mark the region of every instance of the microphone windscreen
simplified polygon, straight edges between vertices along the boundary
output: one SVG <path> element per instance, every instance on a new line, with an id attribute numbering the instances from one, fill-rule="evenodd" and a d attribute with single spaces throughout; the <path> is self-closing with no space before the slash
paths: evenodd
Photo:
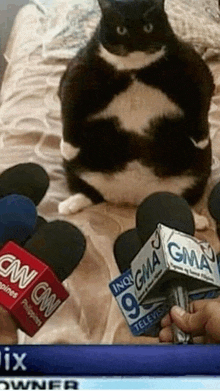
<path id="1" fill-rule="evenodd" d="M 116 261 L 116 262 L 121 273 L 125 272 L 126 270 L 130 268 L 132 260 L 133 260 L 142 247 L 142 243 L 137 233 L 137 229 L 131 229 L 121 234 L 116 240 L 114 246 L 114 254 Z"/>
<path id="2" fill-rule="evenodd" d="M 219 222 L 220 220 L 220 182 L 217 184 L 216 184 L 214 188 L 213 188 L 209 197 L 208 204 L 209 211 L 212 217 Z"/>
<path id="3" fill-rule="evenodd" d="M 15 194 L 0 199 L 0 242 L 4 243 L 10 240 L 19 242 L 20 243 L 25 241 L 34 231 L 37 217 L 37 213 L 36 208 L 33 202 L 27 197 Z"/>
<path id="4" fill-rule="evenodd" d="M 33 163 L 23 163 L 15 166 L 11 167 L 3 172 L 0 176 L 0 198 L 12 194 L 16 194 L 23 195 L 29 198 L 33 201 L 37 206 L 44 196 L 49 186 L 49 177 L 45 170 L 40 165 Z"/>
<path id="5" fill-rule="evenodd" d="M 47 223 L 46 219 L 41 216 L 37 216 L 37 219 L 34 231 L 34 233 L 38 231 L 43 224 L 47 224 Z"/>
<path id="6" fill-rule="evenodd" d="M 195 225 L 193 216 L 190 207 L 185 199 L 174 194 L 167 192 L 159 192 L 151 195 L 144 200 L 138 208 L 136 216 L 137 230 L 138 234 L 141 239 L 142 243 L 145 243 L 150 237 L 156 229 L 158 224 L 160 223 L 166 226 L 187 234 L 193 236 L 195 231 Z"/>
<path id="7" fill-rule="evenodd" d="M 79 263 L 85 251 L 86 243 L 84 236 L 78 228 L 67 222 L 59 220 L 55 220 L 46 224 L 42 224 L 34 235 L 25 243 L 24 248 L 48 265 L 55 273 L 60 281 L 62 281 L 68 277 Z"/>

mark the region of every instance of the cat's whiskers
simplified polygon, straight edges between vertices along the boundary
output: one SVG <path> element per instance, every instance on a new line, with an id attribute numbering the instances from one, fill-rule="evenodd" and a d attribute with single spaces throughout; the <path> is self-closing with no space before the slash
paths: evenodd
<path id="1" fill-rule="evenodd" d="M 100 43 L 99 52 L 100 57 L 104 59 L 107 63 L 109 63 L 114 66 L 117 70 L 127 70 L 140 69 L 147 66 L 157 61 L 165 55 L 165 46 L 164 46 L 158 51 L 154 53 L 149 53 L 141 51 L 136 51 L 132 52 L 125 56 L 121 56 L 116 54 L 114 54 L 105 49 L 103 45 L 101 44 Z"/>

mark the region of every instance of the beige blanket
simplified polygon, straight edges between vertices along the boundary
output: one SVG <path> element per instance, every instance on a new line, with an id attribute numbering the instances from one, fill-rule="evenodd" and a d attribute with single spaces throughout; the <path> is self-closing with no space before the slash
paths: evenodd
<path id="1" fill-rule="evenodd" d="M 39 0 L 35 0 L 20 11 L 17 17 L 8 43 L 5 55 L 8 62 L 1 93 L 0 120 L 0 172 L 9 167 L 21 162 L 33 161 L 42 165 L 50 175 L 50 188 L 38 208 L 39 213 L 49 220 L 62 219 L 63 216 L 58 215 L 58 203 L 69 195 L 65 179 L 59 147 L 62 129 L 60 115 L 60 104 L 57 94 L 59 81 L 69 59 L 90 35 L 99 17 L 97 5 L 88 1 L 78 4 L 70 1 L 56 0 L 54 8 L 48 8 Z M 157 343 L 157 339 L 132 336 L 116 303 L 110 292 L 108 285 L 111 280 L 119 274 L 112 250 L 114 241 L 120 233 L 135 226 L 135 208 L 123 208 L 104 203 L 90 208 L 76 215 L 68 216 L 67 220 L 78 226 L 83 232 L 87 240 L 86 252 L 79 266 L 64 283 L 70 295 L 67 300 L 32 339 L 19 332 L 19 343 L 43 344 L 64 343 L 82 344 L 87 343 L 144 343 Z M 210 124 L 214 155 L 213 166 L 213 174 L 207 189 L 207 195 L 215 183 L 220 180 L 220 99 L 220 33 L 219 16 L 213 0 L 201 1 L 208 6 L 191 8 L 189 0 L 168 0 L 167 9 L 171 21 L 178 34 L 187 40 L 191 41 L 209 63 L 215 78 L 216 88 L 210 112 Z M 209 240 L 217 252 L 220 250 L 219 241 L 215 232 L 215 225 L 210 218 L 210 229 L 203 232 L 196 232 L 197 236 Z M 201 213 L 208 216 L 206 199 L 197 207 Z"/>

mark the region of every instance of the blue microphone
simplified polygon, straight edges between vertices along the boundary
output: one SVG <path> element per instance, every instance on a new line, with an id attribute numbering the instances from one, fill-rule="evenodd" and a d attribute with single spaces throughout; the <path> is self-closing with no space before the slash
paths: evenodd
<path id="1" fill-rule="evenodd" d="M 8 241 L 12 240 L 22 244 L 32 235 L 35 229 L 36 224 L 37 220 L 37 213 L 35 205 L 28 197 L 20 195 L 14 194 L 0 199 L 0 243 L 3 244 Z"/>

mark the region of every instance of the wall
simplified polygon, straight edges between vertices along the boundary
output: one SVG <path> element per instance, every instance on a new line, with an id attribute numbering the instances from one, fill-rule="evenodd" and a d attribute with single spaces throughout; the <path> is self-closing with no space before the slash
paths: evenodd
<path id="1" fill-rule="evenodd" d="M 16 4 L 13 4 L 12 1 L 8 0 L 0 0 L 0 85 L 1 83 L 2 75 L 3 75 L 6 63 L 5 62 L 3 55 L 4 51 L 11 28 L 15 17 L 20 7 L 28 3 L 28 0 L 14 0 Z"/>

